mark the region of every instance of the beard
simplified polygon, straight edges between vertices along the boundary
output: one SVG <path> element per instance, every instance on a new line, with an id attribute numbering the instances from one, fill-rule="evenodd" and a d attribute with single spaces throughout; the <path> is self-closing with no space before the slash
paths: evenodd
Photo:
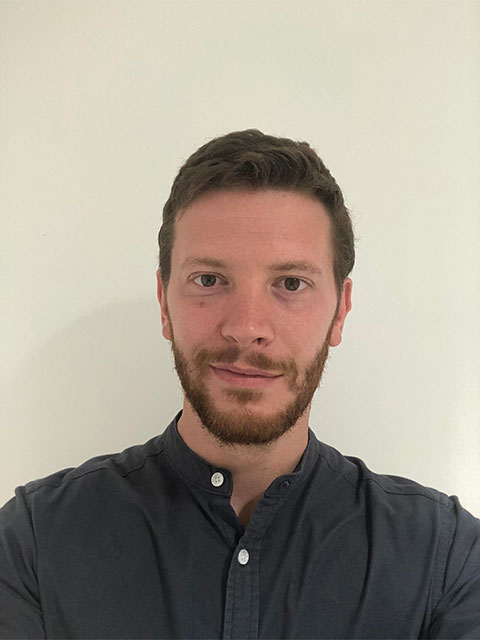
<path id="1" fill-rule="evenodd" d="M 170 319 L 171 337 L 171 346 L 176 370 L 186 398 L 198 416 L 203 426 L 216 440 L 220 446 L 229 447 L 239 445 L 267 449 L 292 428 L 305 413 L 321 380 L 329 354 L 329 343 L 336 314 L 329 328 L 325 341 L 301 375 L 293 358 L 276 363 L 261 353 L 243 353 L 240 347 L 233 345 L 224 349 L 213 349 L 201 348 L 195 351 L 189 361 L 175 341 L 173 326 Z M 267 415 L 254 407 L 264 398 L 264 392 L 258 389 L 238 388 L 226 386 L 221 392 L 237 406 L 229 410 L 222 410 L 215 403 L 205 382 L 212 374 L 209 363 L 234 363 L 241 360 L 243 366 L 249 366 L 284 375 L 277 384 L 286 383 L 293 397 L 284 408 Z"/>

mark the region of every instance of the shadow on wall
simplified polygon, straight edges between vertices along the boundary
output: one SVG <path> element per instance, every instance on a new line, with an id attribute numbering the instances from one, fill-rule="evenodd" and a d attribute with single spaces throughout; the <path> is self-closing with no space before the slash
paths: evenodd
<path id="1" fill-rule="evenodd" d="M 182 405 L 182 391 L 175 372 L 169 343 L 161 336 L 160 310 L 150 300 L 140 300 L 126 304 L 112 304 L 78 320 L 57 334 L 19 366 L 7 396 L 6 417 L 2 458 L 2 486 L 8 478 L 22 476 L 18 484 L 69 466 L 76 466 L 88 458 L 139 444 L 164 431 Z"/>

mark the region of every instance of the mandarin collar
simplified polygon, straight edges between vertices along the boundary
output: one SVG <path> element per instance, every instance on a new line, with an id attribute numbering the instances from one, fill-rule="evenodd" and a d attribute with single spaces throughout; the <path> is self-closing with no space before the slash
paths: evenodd
<path id="1" fill-rule="evenodd" d="M 231 496 L 233 489 L 232 473 L 227 469 L 212 464 L 201 457 L 187 445 L 179 433 L 177 424 L 183 412 L 181 409 L 163 433 L 161 437 L 167 457 L 177 473 L 192 486 L 210 493 Z M 284 494 L 286 490 L 302 482 L 310 475 L 318 461 L 320 444 L 310 426 L 308 432 L 308 443 L 300 460 L 293 472 L 279 476 L 272 482 L 264 494 L 272 496 Z M 215 479 L 219 474 L 223 474 L 223 481 L 221 486 L 215 486 Z"/>

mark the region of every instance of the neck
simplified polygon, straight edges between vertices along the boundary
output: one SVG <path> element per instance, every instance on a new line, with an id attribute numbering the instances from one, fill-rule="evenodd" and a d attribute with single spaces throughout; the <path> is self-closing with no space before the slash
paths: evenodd
<path id="1" fill-rule="evenodd" d="M 237 513 L 248 505 L 256 506 L 267 488 L 278 476 L 292 472 L 298 464 L 308 444 L 308 422 L 310 406 L 296 424 L 274 442 L 265 447 L 250 445 L 223 445 L 205 428 L 187 400 L 185 399 L 182 415 L 178 422 L 178 431 L 187 446 L 213 466 L 230 470 L 232 474 L 233 482 L 232 505 Z"/>

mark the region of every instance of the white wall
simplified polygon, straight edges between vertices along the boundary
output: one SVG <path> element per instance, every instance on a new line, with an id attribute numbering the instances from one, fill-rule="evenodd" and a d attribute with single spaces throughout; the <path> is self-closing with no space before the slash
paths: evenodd
<path id="1" fill-rule="evenodd" d="M 15 486 L 101 454 L 120 450 L 161 433 L 182 405 L 168 345 L 162 338 L 155 292 L 156 240 L 163 205 L 180 164 L 202 143 L 228 131 L 251 127 L 312 142 L 343 188 L 358 238 L 353 310 L 348 319 L 342 345 L 333 351 L 324 382 L 313 403 L 311 425 L 320 439 L 349 455 L 361 456 L 374 471 L 405 476 L 459 497 L 466 508 L 480 516 L 480 233 L 478 164 L 480 153 L 479 1 L 328 0 L 292 2 L 285 0 L 153 0 L 4 1 L 0 5 L 1 318 L 2 326 L 1 383 L 0 504 L 12 496 Z"/>

